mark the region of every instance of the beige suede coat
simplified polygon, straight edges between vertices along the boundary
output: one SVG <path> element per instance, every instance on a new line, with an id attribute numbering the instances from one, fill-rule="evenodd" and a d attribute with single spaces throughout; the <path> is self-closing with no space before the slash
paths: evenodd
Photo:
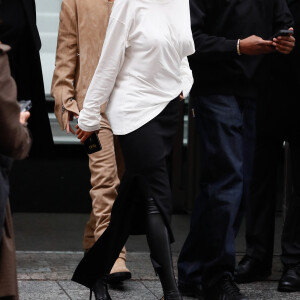
<path id="1" fill-rule="evenodd" d="M 68 111 L 78 114 L 82 108 L 84 99 L 88 88 L 99 60 L 112 7 L 114 1 L 102 0 L 62 0 L 56 57 L 56 64 L 53 77 L 51 93 L 55 100 L 55 114 L 62 130 L 66 128 Z M 102 113 L 104 108 L 101 108 Z"/>

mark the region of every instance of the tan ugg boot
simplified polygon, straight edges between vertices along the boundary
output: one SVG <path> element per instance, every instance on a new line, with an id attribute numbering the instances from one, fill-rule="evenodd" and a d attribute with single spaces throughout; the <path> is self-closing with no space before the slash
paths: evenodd
<path id="1" fill-rule="evenodd" d="M 123 258 L 119 257 L 116 261 L 108 277 L 107 282 L 111 284 L 113 283 L 117 283 L 122 281 L 127 280 L 131 278 L 131 273 L 126 266 L 126 260 Z"/>

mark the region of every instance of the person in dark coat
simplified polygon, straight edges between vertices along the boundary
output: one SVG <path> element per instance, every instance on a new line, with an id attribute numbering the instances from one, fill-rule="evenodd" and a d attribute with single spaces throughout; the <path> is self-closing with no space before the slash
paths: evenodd
<path id="1" fill-rule="evenodd" d="M 289 56 L 272 56 L 271 66 L 273 70 L 273 75 L 268 89 L 269 93 L 258 103 L 257 120 L 257 141 L 253 177 L 246 212 L 246 242 L 247 246 L 246 253 L 236 269 L 235 278 L 238 282 L 251 282 L 267 278 L 271 273 L 273 256 L 275 223 L 276 197 L 277 163 L 282 151 L 283 140 L 289 142 L 291 153 L 291 159 L 293 194 L 289 203 L 282 235 L 282 251 L 281 260 L 284 266 L 283 274 L 278 287 L 279 291 L 300 291 L 300 161 L 300 124 L 299 111 L 300 107 L 299 100 L 300 94 L 299 90 L 300 82 L 300 48 L 296 41 L 294 52 Z M 295 21 L 294 28 L 294 33 L 296 40 L 300 37 L 300 0 L 289 0 L 288 4 Z"/>
<path id="2" fill-rule="evenodd" d="M 259 88 L 265 85 L 265 80 L 270 74 L 264 58 L 275 51 L 286 54 L 292 51 L 294 44 L 294 38 L 290 36 L 272 40 L 272 36 L 279 30 L 290 29 L 293 24 L 293 19 L 284 0 L 190 0 L 192 28 L 196 51 L 189 59 L 195 81 L 191 92 L 194 108 L 195 124 L 199 137 L 199 170 L 200 174 L 199 187 L 199 195 L 196 199 L 192 213 L 190 230 L 178 259 L 178 273 L 179 289 L 183 295 L 190 295 L 211 300 L 245 300 L 249 298 L 241 293 L 233 278 L 235 266 L 235 237 L 238 231 L 245 201 L 248 193 L 253 161 L 255 140 L 255 107 L 259 99 Z"/>
<path id="3" fill-rule="evenodd" d="M 20 114 L 20 108 L 16 99 L 16 88 L 14 80 L 11 78 L 8 59 L 6 53 L 10 48 L 9 46 L 0 44 L 0 299 L 13 300 L 18 300 L 18 293 L 16 271 L 16 266 L 15 249 L 13 231 L 10 209 L 8 198 L 9 190 L 9 172 L 13 158 L 22 159 L 26 157 L 30 149 L 31 142 L 28 130 L 25 125 L 29 115 L 28 111 Z"/>
<path id="4" fill-rule="evenodd" d="M 44 88 L 39 51 L 41 47 L 41 43 L 36 24 L 35 0 L 11 0 L 7 1 L 0 1 L 0 40 L 4 43 L 10 45 L 12 49 L 9 53 L 9 60 L 12 75 L 17 84 L 17 100 L 32 100 L 31 117 L 28 124 L 33 139 L 33 143 L 30 155 L 31 157 L 44 156 L 48 154 L 51 149 L 53 142 L 51 130 L 46 105 Z"/>

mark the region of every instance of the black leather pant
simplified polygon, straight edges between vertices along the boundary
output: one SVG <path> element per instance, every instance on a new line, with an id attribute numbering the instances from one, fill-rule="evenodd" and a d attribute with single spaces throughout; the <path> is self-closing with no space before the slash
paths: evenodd
<path id="1" fill-rule="evenodd" d="M 168 295 L 178 295 L 178 291 L 175 279 L 174 273 L 171 253 L 169 236 L 167 228 L 165 224 L 162 216 L 153 198 L 148 198 L 146 202 L 146 233 L 147 239 L 151 254 L 151 259 L 155 270 L 159 276 L 165 295 L 165 299 L 168 299 Z M 178 297 L 173 299 L 179 299 Z"/>

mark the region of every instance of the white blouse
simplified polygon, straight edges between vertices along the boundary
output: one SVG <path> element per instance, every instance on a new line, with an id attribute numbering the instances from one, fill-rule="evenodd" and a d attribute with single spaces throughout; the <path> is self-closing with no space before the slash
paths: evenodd
<path id="1" fill-rule="evenodd" d="M 86 95 L 82 109 L 79 116 L 78 125 L 82 130 L 90 132 L 100 129 L 100 106 L 109 100 L 106 113 L 114 134 L 123 135 L 134 131 L 158 115 L 167 105 L 171 100 L 175 98 L 183 91 L 184 96 L 188 95 L 193 83 L 193 77 L 186 57 L 194 53 L 194 44 L 191 31 L 189 4 L 189 0 L 115 0 L 108 27 L 100 59 L 94 75 Z"/>

